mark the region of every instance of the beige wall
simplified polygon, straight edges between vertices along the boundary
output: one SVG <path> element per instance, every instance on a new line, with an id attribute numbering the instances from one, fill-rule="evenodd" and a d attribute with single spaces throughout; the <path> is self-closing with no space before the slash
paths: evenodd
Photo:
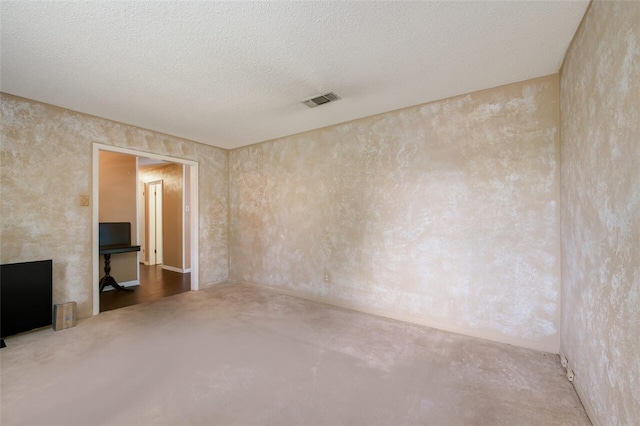
<path id="1" fill-rule="evenodd" d="M 558 76 L 555 75 L 380 115 L 231 151 L 230 162 L 230 275 L 233 280 L 264 285 L 349 307 L 501 341 L 558 353 L 559 346 L 559 172 L 557 166 L 558 142 Z"/>
<path id="2" fill-rule="evenodd" d="M 169 164 L 160 166 L 145 166 L 140 168 L 139 173 L 139 180 L 146 183 L 156 181 L 162 181 L 163 193 L 162 197 L 163 215 L 163 265 L 170 266 L 174 268 L 182 269 L 182 260 L 183 252 L 182 248 L 183 228 L 182 218 L 183 194 L 183 166 L 178 164 Z M 149 236 L 148 229 L 145 235 Z"/>
<path id="3" fill-rule="evenodd" d="M 100 151 L 99 160 L 99 222 L 129 222 L 131 226 L 131 244 L 136 244 L 137 217 L 136 204 L 137 181 L 136 174 L 136 157 L 123 154 L 105 151 Z M 122 253 L 111 256 L 111 275 L 120 283 L 138 280 L 138 267 L 137 263 L 138 253 Z M 100 276 L 103 276 L 104 260 L 102 255 L 100 261 Z"/>
<path id="4" fill-rule="evenodd" d="M 200 285 L 204 286 L 226 280 L 228 276 L 227 234 L 227 203 L 228 152 L 217 148 L 8 95 L 0 94 L 1 131 L 0 210 L 2 217 L 0 225 L 0 262 L 5 263 L 53 258 L 54 264 L 53 271 L 54 303 L 78 301 L 78 315 L 83 318 L 92 314 L 92 266 L 91 255 L 93 248 L 92 233 L 92 209 L 79 205 L 79 196 L 92 194 L 92 146 L 94 142 L 195 161 L 199 162 L 199 232 L 198 236 Z"/>
<path id="5" fill-rule="evenodd" d="M 592 3 L 566 57 L 561 73 L 562 168 L 563 288 L 562 349 L 575 373 L 574 382 L 594 423 L 604 425 L 640 425 L 640 246 L 640 2 L 603 2 L 597 1 Z"/>

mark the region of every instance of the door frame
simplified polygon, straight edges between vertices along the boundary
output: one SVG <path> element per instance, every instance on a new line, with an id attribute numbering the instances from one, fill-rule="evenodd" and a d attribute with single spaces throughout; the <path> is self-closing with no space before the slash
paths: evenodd
<path id="1" fill-rule="evenodd" d="M 99 151 L 106 151 L 115 152 L 140 157 L 144 157 L 172 162 L 189 166 L 190 174 L 190 189 L 191 233 L 190 247 L 191 251 L 191 291 L 197 291 L 199 287 L 199 248 L 198 244 L 199 226 L 198 189 L 198 162 L 179 158 L 131 149 L 96 143 L 93 143 L 92 170 L 92 256 L 93 286 L 93 315 L 100 314 L 99 283 L 100 272 L 99 267 L 99 250 L 98 246 L 99 236 Z M 139 203 L 139 198 L 137 193 L 135 202 Z M 139 230 L 135 237 L 139 242 Z M 140 189 L 136 183 L 136 192 Z"/>
<path id="2" fill-rule="evenodd" d="M 146 186 L 146 200 L 145 207 L 146 211 L 145 216 L 148 220 L 145 225 L 150 228 L 153 221 L 154 232 L 148 232 L 148 242 L 153 241 L 154 258 L 152 264 L 150 254 L 149 257 L 149 265 L 154 265 L 163 264 L 163 256 L 164 258 L 163 245 L 164 238 L 163 231 L 163 222 L 164 212 L 162 206 L 164 196 L 163 191 L 164 186 L 162 179 L 144 183 Z M 153 215 L 151 212 L 151 186 L 156 186 L 156 187 L 153 199 Z M 160 190 L 160 211 L 159 216 L 157 208 L 158 203 L 157 192 L 157 186 Z M 160 219 L 160 238 L 158 243 L 158 216 Z M 160 261 L 158 263 L 158 251 L 159 253 Z M 151 250 L 150 246 L 147 250 Z M 184 209 L 184 202 L 183 204 L 183 211 Z"/>
<path id="3" fill-rule="evenodd" d="M 146 265 L 148 263 L 145 261 L 146 255 L 146 232 L 145 228 L 146 224 L 146 220 L 144 216 L 146 213 L 145 209 L 138 208 L 137 214 L 138 228 L 137 226 L 138 232 L 139 243 L 141 247 L 140 253 L 142 256 L 142 260 L 139 259 L 138 262 Z M 145 194 L 146 188 L 146 184 L 139 181 L 138 182 L 137 207 L 146 205 L 146 199 Z"/>

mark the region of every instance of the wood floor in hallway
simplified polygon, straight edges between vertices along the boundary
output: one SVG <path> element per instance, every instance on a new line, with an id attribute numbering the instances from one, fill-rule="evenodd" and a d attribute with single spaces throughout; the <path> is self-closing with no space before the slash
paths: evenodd
<path id="1" fill-rule="evenodd" d="M 135 291 L 103 291 L 100 296 L 100 312 L 107 311 L 141 303 L 157 300 L 169 296 L 185 292 L 190 291 L 190 273 L 183 274 L 176 272 L 162 269 L 162 265 L 157 265 L 149 266 L 140 264 L 140 286 L 128 287 Z"/>

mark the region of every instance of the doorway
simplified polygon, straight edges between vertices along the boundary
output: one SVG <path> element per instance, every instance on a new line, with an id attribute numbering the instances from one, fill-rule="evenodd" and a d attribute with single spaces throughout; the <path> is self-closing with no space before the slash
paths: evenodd
<path id="1" fill-rule="evenodd" d="M 154 160 L 175 163 L 181 166 L 185 177 L 184 194 L 185 200 L 189 200 L 189 205 L 184 210 L 198 212 L 198 163 L 194 161 L 128 149 L 95 143 L 93 147 L 93 198 L 94 202 L 92 207 L 93 225 L 93 241 L 97 243 L 93 244 L 93 275 L 94 279 L 93 292 L 93 314 L 97 315 L 100 311 L 100 294 L 98 286 L 100 273 L 99 264 L 98 244 L 99 200 L 99 158 L 101 150 L 129 155 L 139 158 L 149 158 Z M 187 242 L 181 243 L 184 248 L 183 257 L 188 257 L 190 261 L 189 270 L 191 274 L 189 287 L 193 292 L 199 289 L 198 258 L 198 243 L 197 238 L 190 238 Z M 196 214 L 188 221 L 184 221 L 190 235 L 197 236 L 199 224 L 198 218 Z M 139 193 L 136 199 L 138 212 L 146 205 L 140 202 L 141 198 Z M 145 231 L 138 229 L 133 241 L 141 241 L 140 237 Z M 160 256 L 154 260 L 162 263 L 164 255 L 161 249 Z M 158 216 L 156 213 L 154 221 L 158 222 Z M 140 191 L 140 186 L 136 184 L 136 190 Z M 162 215 L 158 223 L 162 224 Z M 163 182 L 158 182 L 161 188 Z M 155 187 L 157 196 L 158 187 Z M 153 236 L 156 241 L 158 236 Z M 159 195 L 162 197 L 162 190 Z M 156 255 L 158 250 L 156 245 Z"/>

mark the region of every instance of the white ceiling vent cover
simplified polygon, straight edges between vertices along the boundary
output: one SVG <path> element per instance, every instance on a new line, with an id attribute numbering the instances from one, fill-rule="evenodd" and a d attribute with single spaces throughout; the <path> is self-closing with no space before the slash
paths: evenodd
<path id="1" fill-rule="evenodd" d="M 307 100 L 301 102 L 304 104 L 311 108 L 312 108 L 331 102 L 342 99 L 334 93 L 330 92 L 325 94 L 316 96 Z"/>

